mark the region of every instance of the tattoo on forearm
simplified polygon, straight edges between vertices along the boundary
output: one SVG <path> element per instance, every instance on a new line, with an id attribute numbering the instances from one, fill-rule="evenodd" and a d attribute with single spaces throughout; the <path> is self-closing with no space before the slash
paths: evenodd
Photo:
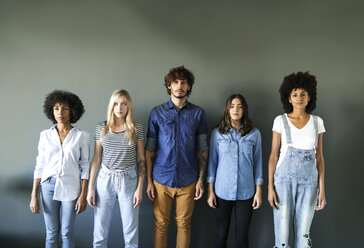
<path id="1" fill-rule="evenodd" d="M 199 169 L 199 179 L 203 179 L 204 178 L 207 162 L 207 151 L 201 151 L 203 152 L 198 152 Z"/>
<path id="2" fill-rule="evenodd" d="M 142 160 L 140 162 L 139 160 L 138 167 L 138 171 L 139 177 L 144 176 L 145 170 L 145 162 L 146 161 Z"/>

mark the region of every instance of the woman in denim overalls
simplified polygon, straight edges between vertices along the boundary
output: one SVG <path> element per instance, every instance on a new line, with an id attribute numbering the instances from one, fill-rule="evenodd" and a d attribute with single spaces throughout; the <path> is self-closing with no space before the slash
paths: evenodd
<path id="1" fill-rule="evenodd" d="M 280 88 L 281 100 L 286 113 L 276 117 L 273 127 L 272 147 L 269 161 L 268 178 L 269 182 L 268 191 L 268 199 L 270 204 L 274 209 L 275 247 L 291 248 L 289 247 L 301 248 L 312 247 L 312 243 L 310 237 L 310 228 L 315 210 L 322 210 L 326 204 L 324 185 L 324 161 L 322 149 L 323 135 L 325 131 L 322 118 L 310 114 L 316 107 L 317 94 L 316 90 L 317 82 L 315 76 L 311 75 L 307 72 L 298 72 L 286 76 Z M 294 233 L 294 246 L 289 245 L 289 233 L 292 221 Z M 279 157 L 278 153 L 280 145 L 281 145 Z"/>

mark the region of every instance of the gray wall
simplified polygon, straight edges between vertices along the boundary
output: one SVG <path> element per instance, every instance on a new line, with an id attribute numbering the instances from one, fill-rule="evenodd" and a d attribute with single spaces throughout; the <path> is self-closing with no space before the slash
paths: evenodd
<path id="1" fill-rule="evenodd" d="M 363 81 L 364 43 L 364 2 L 358 1 L 126 1 L 0 1 L 0 122 L 2 133 L 0 140 L 0 247 L 40 247 L 44 238 L 43 216 L 30 214 L 28 207 L 39 132 L 51 125 L 41 111 L 45 95 L 55 89 L 67 89 L 79 95 L 86 107 L 86 113 L 76 126 L 93 134 L 96 123 L 105 119 L 108 100 L 113 90 L 123 87 L 130 92 L 134 101 L 135 119 L 145 125 L 152 107 L 169 99 L 163 85 L 163 78 L 169 68 L 183 64 L 194 72 L 196 80 L 190 101 L 206 109 L 210 131 L 221 117 L 226 96 L 237 91 L 247 97 L 253 122 L 262 131 L 265 182 L 267 182 L 267 161 L 270 149 L 271 128 L 274 117 L 283 112 L 277 90 L 284 76 L 292 72 L 308 70 L 318 78 L 318 107 L 315 112 L 324 119 L 327 132 L 324 136 L 324 153 L 326 165 L 326 188 L 328 204 L 325 210 L 316 214 L 311 233 L 315 247 L 358 247 L 363 244 L 362 205 L 361 179 L 364 172 L 361 152 L 363 133 L 360 126 L 364 120 Z M 214 210 L 208 208 L 205 197 L 197 202 L 193 222 L 192 247 L 212 247 Z M 267 202 L 265 183 L 263 207 L 254 214 L 251 229 L 251 247 L 265 248 L 273 245 L 272 211 Z M 141 205 L 140 238 L 141 247 L 151 247 L 153 218 L 150 200 L 145 197 Z M 77 218 L 77 247 L 91 247 L 93 212 L 89 209 Z M 116 209 L 110 241 L 113 248 L 122 241 L 120 221 Z M 175 240 L 175 226 L 171 225 L 169 246 L 173 247 Z M 234 239 L 230 234 L 230 245 Z"/>

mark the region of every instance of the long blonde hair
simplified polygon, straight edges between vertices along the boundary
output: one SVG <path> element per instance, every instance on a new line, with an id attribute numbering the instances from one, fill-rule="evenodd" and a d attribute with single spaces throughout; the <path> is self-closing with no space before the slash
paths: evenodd
<path id="1" fill-rule="evenodd" d="M 114 126 L 114 115 L 113 111 L 115 102 L 118 97 L 125 97 L 127 101 L 128 111 L 126 117 L 126 133 L 129 139 L 129 144 L 135 143 L 136 139 L 136 129 L 135 124 L 133 118 L 133 112 L 132 101 L 128 91 L 121 89 L 117 90 L 115 90 L 111 96 L 110 99 L 108 106 L 107 115 L 107 121 L 105 126 L 101 134 L 101 140 L 102 140 L 108 131 L 112 133 L 112 126 Z"/>

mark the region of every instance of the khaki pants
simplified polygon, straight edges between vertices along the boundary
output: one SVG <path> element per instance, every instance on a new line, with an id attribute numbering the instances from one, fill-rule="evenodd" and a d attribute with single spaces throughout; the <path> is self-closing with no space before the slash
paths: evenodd
<path id="1" fill-rule="evenodd" d="M 170 221 L 171 211 L 172 205 L 175 204 L 175 218 L 177 229 L 177 241 L 176 248 L 190 248 L 191 225 L 190 223 L 194 207 L 194 199 L 196 183 L 191 184 L 182 188 L 171 188 L 153 181 L 155 189 L 155 198 L 153 202 L 154 218 L 155 222 L 154 233 L 154 248 L 167 248 L 167 234 Z"/>

